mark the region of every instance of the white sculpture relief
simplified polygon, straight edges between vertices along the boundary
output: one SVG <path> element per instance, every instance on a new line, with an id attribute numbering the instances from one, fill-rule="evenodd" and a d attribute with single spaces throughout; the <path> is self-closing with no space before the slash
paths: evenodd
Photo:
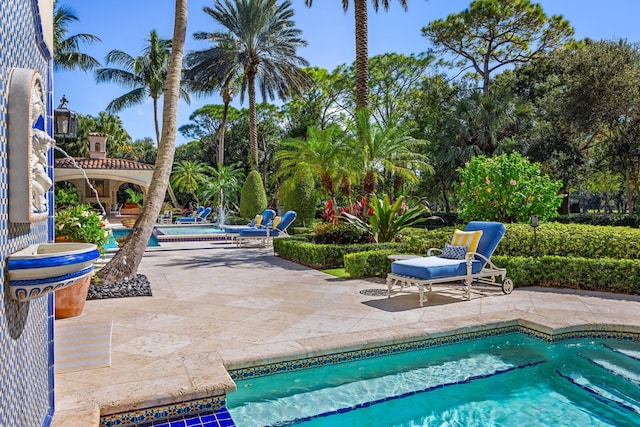
<path id="1" fill-rule="evenodd" d="M 47 206 L 46 193 L 53 184 L 46 171 L 48 160 L 47 155 L 50 148 L 55 144 L 55 140 L 45 132 L 36 128 L 38 122 L 45 119 L 46 115 L 46 109 L 44 99 L 44 92 L 40 81 L 36 80 L 31 91 L 30 108 L 31 140 L 30 166 L 31 188 L 30 200 L 32 209 L 38 212 L 47 212 Z"/>
<path id="2" fill-rule="evenodd" d="M 48 155 L 55 142 L 46 131 L 49 119 L 47 112 L 47 91 L 43 80 L 36 70 L 21 68 L 13 68 L 10 75 L 10 81 L 8 86 L 7 117 L 9 207 L 9 218 L 10 222 L 26 223 L 48 219 L 49 202 L 46 195 L 53 184 L 48 167 Z"/>
<path id="3" fill-rule="evenodd" d="M 47 159 L 47 154 L 50 148 L 54 145 L 55 141 L 45 132 L 38 129 L 32 129 L 31 154 L 30 164 L 31 166 L 31 205 L 34 210 L 42 212 L 47 210 L 46 193 L 53 184 L 46 171 Z"/>

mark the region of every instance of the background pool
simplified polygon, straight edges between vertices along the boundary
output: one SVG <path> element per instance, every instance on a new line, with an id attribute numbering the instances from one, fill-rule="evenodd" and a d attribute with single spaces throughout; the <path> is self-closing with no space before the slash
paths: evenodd
<path id="1" fill-rule="evenodd" d="M 127 236 L 130 232 L 130 228 L 112 228 L 112 235 L 109 240 L 109 241 L 104 247 L 105 250 L 113 250 L 118 249 L 118 244 L 117 246 L 116 239 L 118 238 Z M 152 234 L 149 241 L 147 245 L 149 247 L 156 247 L 160 245 L 156 236 Z"/>
<path id="2" fill-rule="evenodd" d="M 224 229 L 219 228 L 217 225 L 181 225 L 177 226 L 167 226 L 169 227 L 156 226 L 155 229 L 160 233 L 164 235 L 171 236 L 196 235 L 220 235 L 224 234 Z"/>

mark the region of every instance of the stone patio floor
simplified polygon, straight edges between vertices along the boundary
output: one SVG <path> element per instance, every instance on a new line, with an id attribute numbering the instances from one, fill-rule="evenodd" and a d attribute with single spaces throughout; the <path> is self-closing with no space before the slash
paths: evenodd
<path id="1" fill-rule="evenodd" d="M 505 296 L 498 288 L 488 288 L 480 294 L 474 293 L 470 302 L 463 300 L 460 291 L 438 293 L 421 309 L 417 294 L 398 294 L 389 299 L 385 295 L 369 296 L 359 291 L 387 289 L 383 279 L 344 280 L 277 258 L 271 249 L 241 248 L 218 242 L 164 243 L 146 252 L 139 270 L 151 280 L 153 297 L 142 297 L 88 301 L 83 315 L 75 318 L 56 320 L 56 324 L 89 323 L 113 320 L 111 367 L 56 374 L 54 427 L 79 427 L 98 426 L 100 413 L 113 413 L 215 395 L 224 390 L 231 392 L 236 388 L 225 369 L 259 365 L 269 362 L 381 345 L 460 331 L 472 331 L 488 324 L 533 326 L 544 332 L 575 330 L 585 327 L 640 332 L 640 297 L 564 289 L 524 288 Z"/>

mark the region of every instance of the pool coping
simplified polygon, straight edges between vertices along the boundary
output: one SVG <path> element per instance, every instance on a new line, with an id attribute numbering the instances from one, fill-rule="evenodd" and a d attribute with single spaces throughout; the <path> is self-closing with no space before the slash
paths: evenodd
<path id="1" fill-rule="evenodd" d="M 295 352 L 275 353 L 266 357 L 241 359 L 228 359 L 215 366 L 218 377 L 226 376 L 229 380 L 205 391 L 189 393 L 180 392 L 181 401 L 175 401 L 177 396 L 170 397 L 171 402 L 157 403 L 150 401 L 141 401 L 124 410 L 110 405 L 100 406 L 100 426 L 130 425 L 134 426 L 143 421 L 169 419 L 176 416 L 189 416 L 216 410 L 226 406 L 226 393 L 236 391 L 235 380 L 239 380 L 311 368 L 324 365 L 353 361 L 433 347 L 514 333 L 518 333 L 547 342 L 559 342 L 575 339 L 607 339 L 640 342 L 640 326 L 608 324 L 578 324 L 555 328 L 525 317 L 448 329 L 430 333 L 410 331 L 404 337 L 388 339 L 389 330 L 385 328 L 380 329 L 388 337 L 383 339 L 354 341 L 349 344 L 342 343 L 334 346 L 324 345 L 322 349 L 312 349 Z M 339 338 L 343 335 L 353 334 L 340 334 L 331 338 Z"/>

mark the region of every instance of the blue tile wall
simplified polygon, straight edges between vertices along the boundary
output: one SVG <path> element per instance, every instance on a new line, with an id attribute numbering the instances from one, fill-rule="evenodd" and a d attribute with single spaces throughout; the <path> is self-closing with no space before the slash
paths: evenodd
<path id="1" fill-rule="evenodd" d="M 37 0 L 0 0 L 0 307 L 0 426 L 27 427 L 50 425 L 54 404 L 53 369 L 53 328 L 52 295 L 27 302 L 17 302 L 7 297 L 4 270 L 7 255 L 32 244 L 47 242 L 49 229 L 48 220 L 29 224 L 9 223 L 8 212 L 7 89 L 11 70 L 16 67 L 34 69 L 39 71 L 48 89 L 47 104 L 52 105 L 52 80 L 50 53 L 43 41 L 42 27 Z M 48 117 L 49 125 L 53 118 Z"/>

